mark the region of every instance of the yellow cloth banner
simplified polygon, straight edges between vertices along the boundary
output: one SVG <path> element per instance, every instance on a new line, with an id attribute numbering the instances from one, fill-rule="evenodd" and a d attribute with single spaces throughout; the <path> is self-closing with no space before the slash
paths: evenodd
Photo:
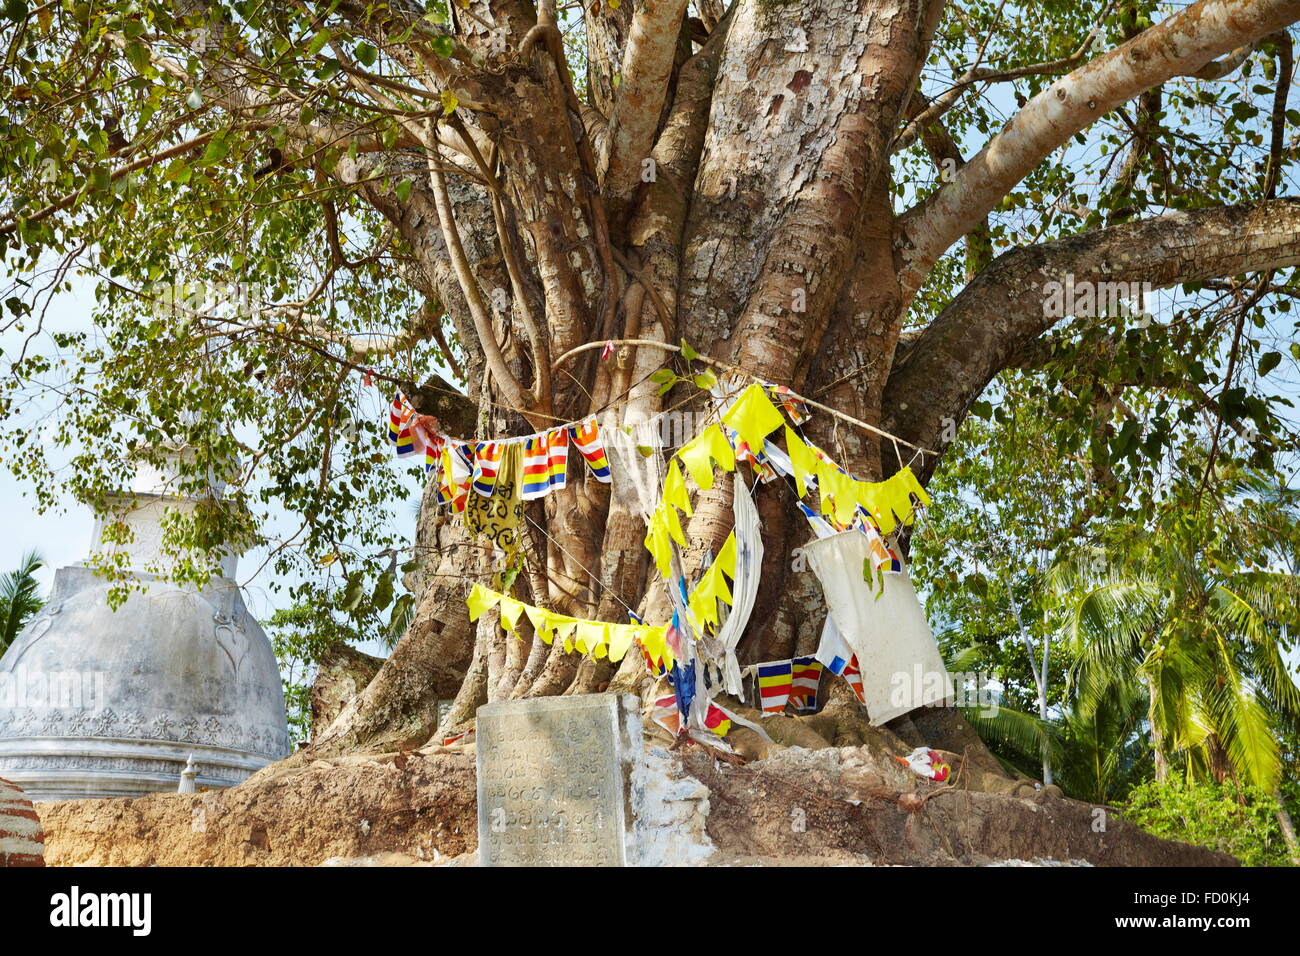
<path id="1" fill-rule="evenodd" d="M 715 462 L 727 472 L 734 470 L 734 452 L 719 424 L 713 424 L 679 449 L 676 455 L 683 463 L 695 484 L 702 490 L 709 490 L 714 484 L 713 462 Z"/>
<path id="2" fill-rule="evenodd" d="M 495 591 L 476 583 L 467 598 L 470 620 L 475 621 L 493 607 L 500 605 L 502 628 L 519 636 L 517 626 L 520 614 L 526 614 L 539 638 L 547 645 L 558 639 L 566 651 L 574 650 L 597 659 L 607 658 L 612 662 L 621 661 L 633 644 L 639 644 L 656 664 L 671 668 L 673 656 L 666 642 L 667 626 L 657 627 L 641 624 L 619 624 L 578 619 L 556 612 L 526 604 L 510 596 Z"/>
<path id="3" fill-rule="evenodd" d="M 735 431 L 754 453 L 761 453 L 767 435 L 784 424 L 784 418 L 767 396 L 765 391 L 759 384 L 750 384 L 722 418 L 723 422 Z"/>
<path id="4" fill-rule="evenodd" d="M 789 458 L 799 497 L 803 498 L 807 492 L 807 476 L 816 474 L 818 459 L 799 435 L 787 425 L 784 430 L 787 454 Z"/>
<path id="5" fill-rule="evenodd" d="M 681 511 L 689 517 L 693 514 L 684 478 L 677 460 L 673 459 L 669 464 L 667 474 L 664 481 L 661 496 L 661 501 L 670 505 Z"/>

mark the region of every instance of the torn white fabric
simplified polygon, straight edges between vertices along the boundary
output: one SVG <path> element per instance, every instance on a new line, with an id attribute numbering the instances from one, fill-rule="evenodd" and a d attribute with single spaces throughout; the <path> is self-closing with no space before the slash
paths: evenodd
<path id="1" fill-rule="evenodd" d="M 723 671 L 724 685 L 728 693 L 739 696 L 743 695 L 743 681 L 735 651 L 748 623 L 756 599 L 762 564 L 763 550 L 758 514 L 749 489 L 738 471 L 734 476 L 733 495 L 734 529 L 736 544 L 736 569 L 732 586 L 733 604 L 718 633 L 718 639 L 723 651 Z"/>
<path id="2" fill-rule="evenodd" d="M 601 431 L 605 450 L 611 466 L 613 500 L 627 511 L 640 515 L 648 523 L 658 506 L 663 479 L 660 427 L 657 420 L 631 426 L 629 431 L 611 421 L 602 425 Z"/>
<path id="3" fill-rule="evenodd" d="M 823 586 L 827 604 L 835 625 L 856 654 L 862 677 L 865 702 L 872 724 L 879 726 L 920 706 L 941 704 L 954 698 L 954 689 L 914 588 L 906 572 L 874 576 L 870 585 L 864 577 L 864 563 L 869 557 L 869 541 L 859 532 L 852 530 L 808 542 L 803 549 Z"/>

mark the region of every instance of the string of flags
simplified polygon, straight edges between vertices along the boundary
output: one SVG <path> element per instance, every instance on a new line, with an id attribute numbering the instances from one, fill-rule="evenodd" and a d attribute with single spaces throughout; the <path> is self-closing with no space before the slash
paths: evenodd
<path id="1" fill-rule="evenodd" d="M 801 656 L 786 660 L 761 663 L 746 668 L 746 674 L 755 676 L 758 695 L 758 703 L 764 717 L 783 713 L 788 705 L 798 712 L 816 711 L 818 704 L 818 698 L 822 675 L 826 672 L 842 676 L 861 702 L 865 702 L 861 676 L 856 656 L 851 654 L 848 660 L 839 659 L 836 668 L 826 664 L 815 656 Z"/>
<path id="2" fill-rule="evenodd" d="M 648 625 L 633 614 L 628 624 L 586 620 L 529 605 L 505 593 L 475 583 L 468 598 L 470 620 L 476 621 L 490 608 L 499 608 L 499 626 L 519 638 L 518 623 L 525 614 L 543 643 L 560 641 L 565 650 L 619 663 L 634 647 L 651 675 L 668 679 L 674 694 L 656 699 L 650 711 L 654 721 L 674 733 L 703 733 L 722 738 L 737 722 L 762 730 L 717 705 L 712 697 L 723 688 L 744 698 L 743 678 L 734 658 L 734 646 L 751 613 L 762 551 L 754 505 L 740 476 L 740 464 L 748 465 L 759 482 L 785 477 L 798 493 L 798 506 L 819 538 L 854 529 L 866 536 L 867 564 L 878 573 L 906 575 L 902 561 L 885 537 L 911 523 L 930 499 L 907 465 L 883 482 L 859 481 L 794 429 L 808 418 L 808 408 L 787 387 L 756 382 L 745 387 L 714 385 L 720 416 L 668 458 L 657 505 L 648 519 L 645 545 L 668 588 L 672 616 L 666 625 Z M 531 435 L 492 440 L 464 440 L 441 434 L 436 419 L 418 414 L 400 393 L 390 405 L 388 437 L 399 457 L 423 455 L 426 472 L 436 471 L 437 502 L 482 527 L 481 507 L 469 508 L 470 493 L 506 503 L 539 499 L 568 485 L 569 445 L 575 447 L 594 481 L 612 482 L 610 462 L 596 418 L 562 424 Z M 824 672 L 844 677 L 860 701 L 865 701 L 859 658 L 828 616 L 817 654 L 752 665 L 763 717 L 792 708 L 797 712 L 816 711 Z M 682 518 L 693 514 L 687 477 L 698 490 L 713 488 L 716 469 L 735 474 L 737 526 L 688 588 L 677 549 L 687 547 Z M 492 533 L 508 532 L 516 520 L 503 508 Z"/>
<path id="3" fill-rule="evenodd" d="M 475 621 L 490 609 L 499 607 L 499 624 L 503 630 L 518 637 L 518 621 L 525 614 L 538 636 L 548 645 L 559 639 L 566 652 L 576 651 L 595 659 L 606 659 L 616 663 L 635 645 L 645 657 L 648 666 L 662 671 L 671 668 L 675 662 L 667 626 L 651 626 L 635 620 L 627 625 L 581 619 L 524 603 L 512 597 L 475 583 L 467 600 L 470 621 Z"/>
<path id="4" fill-rule="evenodd" d="M 567 486 L 569 445 L 575 445 L 596 481 L 609 483 L 612 475 L 596 419 L 560 425 L 536 434 L 493 440 L 469 440 L 451 437 L 439 432 L 436 418 L 419 414 L 400 392 L 389 405 L 388 439 L 398 457 L 423 456 L 426 474 L 438 470 L 437 502 L 457 513 L 465 511 L 467 489 L 488 497 L 493 496 L 507 445 L 523 444 L 518 486 L 522 500 L 534 500 Z"/>

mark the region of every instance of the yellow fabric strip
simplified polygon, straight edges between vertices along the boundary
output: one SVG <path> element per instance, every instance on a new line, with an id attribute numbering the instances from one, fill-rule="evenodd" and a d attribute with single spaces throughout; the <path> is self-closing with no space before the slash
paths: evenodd
<path id="1" fill-rule="evenodd" d="M 607 658 L 612 662 L 620 662 L 636 641 L 640 641 L 656 662 L 665 662 L 671 667 L 672 656 L 666 645 L 667 627 L 656 627 L 639 624 L 616 624 L 600 621 L 581 620 L 546 609 L 526 604 L 512 597 L 475 583 L 467 599 L 471 620 L 476 620 L 486 611 L 499 604 L 501 609 L 501 627 L 517 635 L 518 618 L 525 613 L 539 636 L 547 645 L 558 639 L 567 651 L 576 649 L 597 659 Z"/>
<path id="2" fill-rule="evenodd" d="M 723 417 L 723 422 L 733 429 L 755 454 L 762 452 L 766 436 L 783 425 L 784 419 L 779 411 L 768 398 L 763 388 L 757 384 L 750 384 Z"/>

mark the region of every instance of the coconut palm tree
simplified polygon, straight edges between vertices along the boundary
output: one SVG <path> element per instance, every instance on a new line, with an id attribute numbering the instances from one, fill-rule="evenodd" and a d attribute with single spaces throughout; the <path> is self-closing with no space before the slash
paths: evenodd
<path id="1" fill-rule="evenodd" d="M 1071 674 L 1082 714 L 1089 715 L 1111 700 L 1144 690 L 1157 778 L 1167 777 L 1172 757 L 1181 756 L 1189 776 L 1223 780 L 1230 776 L 1271 789 L 1277 786 L 1281 764 L 1278 724 L 1300 713 L 1300 693 L 1281 655 L 1296 630 L 1300 579 L 1292 569 L 1259 565 L 1272 544 L 1292 534 L 1297 516 L 1277 500 L 1263 510 L 1270 521 L 1260 522 L 1259 500 L 1246 498 L 1240 509 L 1212 514 L 1209 507 L 1171 510 L 1159 518 L 1155 534 L 1122 533 L 1100 547 L 1061 563 L 1053 572 L 1053 587 L 1066 613 L 1066 634 L 1076 661 Z M 1259 479 L 1248 476 L 1241 488 L 1258 487 Z"/>
<path id="2" fill-rule="evenodd" d="M 25 555 L 16 570 L 0 575 L 0 654 L 5 651 L 22 630 L 28 620 L 42 608 L 44 602 L 39 593 L 39 584 L 34 575 L 44 564 L 44 560 L 37 552 L 33 551 Z"/>

